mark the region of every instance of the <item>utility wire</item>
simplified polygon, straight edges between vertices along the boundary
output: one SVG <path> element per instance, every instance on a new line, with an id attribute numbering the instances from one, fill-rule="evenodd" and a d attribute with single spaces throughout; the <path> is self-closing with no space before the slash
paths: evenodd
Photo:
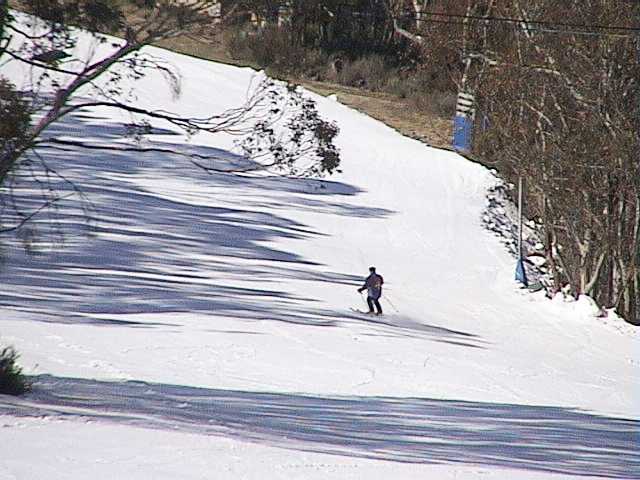
<path id="1" fill-rule="evenodd" d="M 568 24 L 538 21 L 533 21 L 495 17 L 489 17 L 469 16 L 449 14 L 435 14 L 442 17 L 448 17 L 458 19 L 469 19 L 496 23 L 509 23 L 515 25 L 526 24 L 529 31 L 546 33 L 591 36 L 602 36 L 624 38 L 632 37 L 636 34 L 640 33 L 640 28 L 630 27 L 611 27 L 594 25 L 593 27 L 603 29 L 608 28 L 630 32 L 628 33 L 612 33 L 604 31 L 594 31 L 542 28 L 530 25 L 565 26 L 575 28 L 587 28 L 591 25 L 583 24 Z M 380 14 L 359 12 L 352 11 L 349 16 L 360 18 L 364 17 L 382 21 L 388 18 L 395 20 L 401 20 L 410 19 L 421 23 L 440 24 L 458 26 L 468 26 L 469 24 L 463 21 L 429 18 L 425 18 L 421 15 L 418 19 L 415 15 L 409 14 L 388 17 Z M 416 31 L 416 35 L 421 34 Z"/>
<path id="2" fill-rule="evenodd" d="M 530 20 L 519 18 L 488 16 L 466 15 L 422 11 L 419 16 L 428 15 L 439 17 L 466 19 L 484 21 L 504 22 L 508 23 L 544 25 L 554 27 L 581 28 L 588 29 L 612 30 L 634 32 L 640 32 L 640 27 L 631 27 L 595 24 L 579 24 L 559 22 L 555 22 L 540 20 Z M 423 17 L 418 19 L 423 22 Z"/>
<path id="3" fill-rule="evenodd" d="M 527 29 L 531 32 L 538 32 L 560 34 L 562 34 L 592 36 L 603 36 L 625 38 L 629 38 L 635 36 L 632 34 L 597 32 L 570 30 L 562 30 L 532 27 Z M 424 23 L 441 24 L 460 26 L 460 27 L 468 25 L 462 22 L 461 22 L 431 19 L 420 19 L 420 22 Z"/>
<path id="4" fill-rule="evenodd" d="M 594 36 L 628 37 L 640 33 L 640 27 L 632 27 L 597 24 L 583 24 L 537 20 L 529 20 L 522 18 L 517 18 L 494 16 L 467 15 L 426 11 L 422 11 L 419 16 L 413 13 L 405 13 L 397 15 L 391 15 L 390 18 L 397 21 L 408 19 L 423 23 L 444 24 L 459 26 L 469 25 L 463 20 L 470 20 L 482 22 L 521 24 L 528 26 L 530 31 L 558 34 L 564 34 Z M 364 17 L 382 20 L 389 17 L 379 12 L 359 12 L 350 5 L 342 4 L 339 6 L 349 7 L 351 17 Z M 551 28 L 530 27 L 532 24 Z M 605 30 L 613 31 L 621 33 L 610 33 Z M 601 31 L 589 31 L 588 29 Z M 439 18 L 428 18 L 430 17 L 441 17 Z M 552 27 L 563 27 L 561 29 Z"/>

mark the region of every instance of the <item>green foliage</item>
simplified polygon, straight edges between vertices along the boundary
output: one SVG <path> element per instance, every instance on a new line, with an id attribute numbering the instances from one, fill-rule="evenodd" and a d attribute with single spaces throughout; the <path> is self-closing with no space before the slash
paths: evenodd
<path id="1" fill-rule="evenodd" d="M 8 2 L 5 0 L 0 0 L 0 39 L 3 38 L 5 26 L 6 26 L 10 19 L 9 11 L 8 6 Z M 0 56 L 2 52 L 3 46 L 0 46 Z"/>
<path id="2" fill-rule="evenodd" d="M 320 176 L 331 173 L 339 167 L 340 161 L 339 151 L 333 142 L 339 131 L 335 123 L 320 118 L 315 101 L 304 96 L 301 90 L 294 85 L 268 80 L 262 85 L 263 93 L 259 95 L 267 101 L 261 106 L 260 120 L 250 127 L 252 133 L 237 144 L 247 158 L 255 161 L 266 168 L 271 168 L 295 176 Z"/>
<path id="3" fill-rule="evenodd" d="M 67 2 L 60 0 L 31 0 L 25 4 L 26 11 L 63 29 L 73 24 L 78 24 L 90 30 L 111 33 L 117 33 L 124 27 L 124 14 L 122 8 L 122 2 L 110 0 L 78 0 L 71 2 Z"/>
<path id="4" fill-rule="evenodd" d="M 25 7 L 27 12 L 32 14 L 46 21 L 59 24 L 63 24 L 68 17 L 72 15 L 77 15 L 77 10 L 68 9 L 70 10 L 68 12 L 64 5 L 61 1 L 55 0 L 31 0 Z"/>
<path id="5" fill-rule="evenodd" d="M 124 15 L 122 11 L 118 6 L 114 5 L 114 2 L 101 0 L 89 0 L 84 3 L 84 18 L 86 28 L 92 31 L 100 31 L 117 32 L 123 27 Z"/>
<path id="6" fill-rule="evenodd" d="M 31 387 L 30 383 L 23 373 L 21 368 L 16 363 L 19 357 L 16 351 L 11 347 L 6 347 L 0 351 L 0 394 L 16 395 L 20 395 L 30 391 Z"/>
<path id="7" fill-rule="evenodd" d="M 263 28 L 268 28 L 286 25 L 289 30 L 292 43 L 306 49 L 320 49 L 328 53 L 349 52 L 356 56 L 360 56 L 381 51 L 398 45 L 389 34 L 389 20 L 383 3 L 378 0 L 325 0 L 321 2 L 304 0 L 223 0 L 223 10 L 237 10 L 234 18 L 236 25 L 248 25 L 251 17 Z"/>
<path id="8" fill-rule="evenodd" d="M 258 31 L 244 28 L 237 28 L 228 32 L 225 39 L 227 47 L 232 57 L 246 59 L 266 69 L 282 74 L 302 73 L 305 62 L 306 50 L 301 46 L 294 43 L 289 29 L 282 29 L 275 27 L 268 27 Z"/>
<path id="9" fill-rule="evenodd" d="M 7 79 L 0 77 L 0 116 L 3 120 L 0 124 L 0 145 L 4 146 L 4 142 L 15 142 L 24 139 L 24 131 L 28 125 L 30 116 L 27 101 L 14 89 L 12 84 Z"/>
<path id="10" fill-rule="evenodd" d="M 314 141 L 312 151 L 315 161 L 308 171 L 313 175 L 321 175 L 325 173 L 331 174 L 340 165 L 340 158 L 338 149 L 333 142 L 339 131 L 337 125 L 333 122 L 326 121 L 321 118 L 317 110 L 315 102 L 306 98 L 300 111 L 289 123 L 288 128 L 310 132 Z"/>
<path id="11" fill-rule="evenodd" d="M 315 118 L 314 133 L 319 142 L 316 148 L 316 154 L 319 160 L 317 170 L 320 174 L 326 172 L 330 174 L 340 166 L 340 155 L 338 150 L 333 142 L 339 131 L 336 123 L 324 121 L 316 115 Z"/>
<path id="12" fill-rule="evenodd" d="M 14 89 L 12 84 L 4 78 L 0 77 L 0 117 L 2 120 L 0 123 L 0 185 L 14 166 L 18 153 L 22 152 L 28 142 L 28 130 L 31 115 L 27 101 L 21 94 Z"/>

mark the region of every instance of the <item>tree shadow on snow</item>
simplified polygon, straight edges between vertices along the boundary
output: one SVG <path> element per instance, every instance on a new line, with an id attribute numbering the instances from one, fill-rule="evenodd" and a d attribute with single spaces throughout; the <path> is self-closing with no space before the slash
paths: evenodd
<path id="1" fill-rule="evenodd" d="M 70 418 L 89 419 L 150 428 L 175 430 L 207 435 L 222 435 L 263 444 L 299 450 L 390 461 L 427 464 L 453 464 L 511 468 L 571 475 L 594 476 L 628 480 L 640 478 L 640 455 L 636 449 L 640 421 L 602 416 L 568 408 L 416 398 L 318 396 L 211 389 L 139 382 L 110 382 L 42 375 L 34 378 L 35 391 L 24 399 L 5 397 L 0 401 L 0 413 L 22 416 L 52 415 Z"/>
<path id="2" fill-rule="evenodd" d="M 208 174 L 180 156 L 169 153 L 91 150 L 65 146 L 40 150 L 48 167 L 64 174 L 64 179 L 51 174 L 48 179 L 62 195 L 73 190 L 66 180 L 74 181 L 92 203 L 91 216 L 96 220 L 89 222 L 77 199 L 61 200 L 49 214 L 51 224 L 35 219 L 31 226 L 36 230 L 34 253 L 26 254 L 16 240 L 8 248 L 1 270 L 5 287 L 0 295 L 0 305 L 30 313 L 34 320 L 105 325 L 154 326 L 118 319 L 118 315 L 145 313 L 196 312 L 222 314 L 244 319 L 264 319 L 314 325 L 333 325 L 344 313 L 315 308 L 316 298 L 288 293 L 275 286 L 284 278 L 326 283 L 328 289 L 341 285 L 358 285 L 362 277 L 328 270 L 322 265 L 273 244 L 280 239 L 307 239 L 324 235 L 318 228 L 287 218 L 288 211 L 299 210 L 362 218 L 380 218 L 394 212 L 350 202 L 361 191 L 341 182 L 224 174 Z M 122 125 L 106 122 L 80 112 L 49 128 L 45 136 L 70 138 L 84 142 L 116 145 L 127 133 Z M 250 161 L 224 150 L 196 145 L 173 143 L 174 131 L 155 129 L 152 147 L 217 157 L 217 168 L 245 167 Z M 17 203 L 28 212 L 40 207 L 43 198 L 33 192 L 36 183 L 31 176 L 18 180 Z M 38 253 L 38 244 L 45 244 L 54 235 L 45 228 L 49 224 L 59 226 L 63 247 Z M 152 186 L 144 182 L 156 179 Z"/>

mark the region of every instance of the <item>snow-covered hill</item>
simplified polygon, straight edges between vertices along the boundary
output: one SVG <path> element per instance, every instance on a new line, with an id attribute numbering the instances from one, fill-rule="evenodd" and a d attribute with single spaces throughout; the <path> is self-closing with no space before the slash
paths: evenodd
<path id="1" fill-rule="evenodd" d="M 0 479 L 79 478 L 175 479 L 454 478 L 526 479 L 596 477 L 625 479 L 640 478 L 637 436 L 640 424 L 639 335 L 632 327 L 591 316 L 587 302 L 552 301 L 519 290 L 513 280 L 514 260 L 480 223 L 487 189 L 496 181 L 487 170 L 454 154 L 432 149 L 332 100 L 314 96 L 323 115 L 339 123 L 343 172 L 323 181 L 260 176 L 210 175 L 172 154 L 49 149 L 43 153 L 47 162 L 81 187 L 93 205 L 90 223 L 76 200 L 62 202 L 56 214 L 65 241 L 53 250 L 46 242 L 62 238 L 46 226 L 33 240 L 34 253 L 24 252 L 21 241 L 5 239 L 2 271 L 0 343 L 16 345 L 26 371 L 36 376 L 34 393 L 19 399 L 0 396 L 0 422 L 4 446 L 0 461 Z M 176 65 L 182 74 L 182 95 L 175 99 L 161 74 L 152 74 L 133 84 L 139 105 L 195 115 L 211 114 L 242 103 L 256 71 L 206 62 L 150 47 L 147 51 Z M 123 143 L 127 117 L 98 108 L 77 113 L 51 128 L 50 132 L 88 142 Z M 152 144 L 180 152 L 229 155 L 234 139 L 224 135 L 199 135 L 191 139 L 159 123 Z M 371 264 L 385 277 L 384 317 L 369 318 L 351 311 L 365 306 L 356 290 Z M 0 71 L 20 84 L 29 75 L 10 63 Z M 32 191 L 17 191 L 25 203 L 38 201 Z M 86 41 L 79 46 L 85 52 L 93 50 Z"/>

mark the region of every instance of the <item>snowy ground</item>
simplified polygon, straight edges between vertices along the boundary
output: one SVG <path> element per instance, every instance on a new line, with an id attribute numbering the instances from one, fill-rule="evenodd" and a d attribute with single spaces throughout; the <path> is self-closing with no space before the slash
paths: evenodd
<path id="1" fill-rule="evenodd" d="M 34 239 L 34 253 L 26 253 L 18 241 L 5 240 L 2 273 L 0 343 L 15 345 L 26 370 L 34 376 L 35 392 L 21 399 L 0 396 L 0 424 L 5 447 L 0 458 L 0 479 L 99 478 L 166 479 L 412 478 L 457 479 L 640 478 L 640 455 L 637 450 L 640 408 L 639 331 L 616 320 L 593 318 L 587 301 L 568 303 L 522 292 L 513 282 L 514 260 L 497 239 L 480 225 L 486 191 L 496 180 L 484 169 L 452 153 L 433 150 L 331 100 L 317 97 L 323 115 L 339 122 L 343 172 L 323 182 L 272 177 L 209 175 L 171 154 L 50 149 L 44 153 L 47 162 L 81 185 L 95 207 L 96 222 L 89 224 L 75 200 L 59 206 L 64 245 L 53 250 L 44 243 L 59 236 L 45 227 Z M 184 91 L 176 101 L 160 76 L 150 75 L 135 84 L 139 104 L 194 114 L 212 113 L 242 103 L 255 72 L 150 49 L 180 68 Z M 90 142 L 122 143 L 126 118 L 107 110 L 84 111 L 51 128 L 51 132 Z M 229 155 L 232 139 L 222 135 L 187 138 L 158 124 L 154 144 L 180 151 Z M 365 318 L 350 309 L 365 307 L 356 290 L 371 264 L 385 277 L 384 318 Z M 0 72 L 19 82 L 26 76 L 10 64 Z"/>

